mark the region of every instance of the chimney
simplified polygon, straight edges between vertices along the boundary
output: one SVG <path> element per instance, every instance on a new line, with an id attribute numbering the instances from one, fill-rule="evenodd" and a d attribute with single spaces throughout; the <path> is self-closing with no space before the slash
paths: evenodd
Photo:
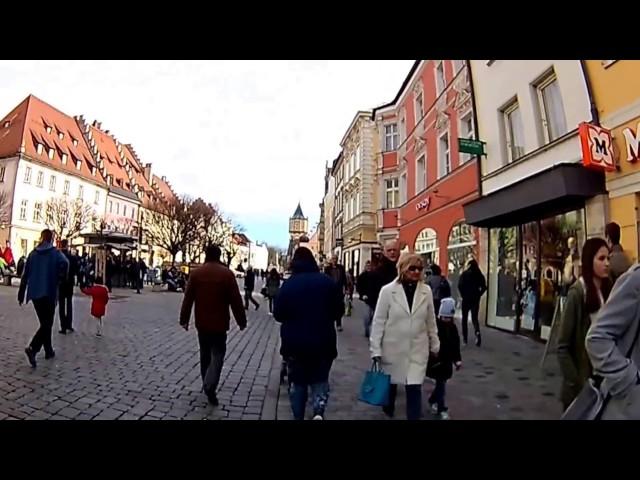
<path id="1" fill-rule="evenodd" d="M 148 163 L 144 165 L 144 177 L 148 180 L 146 181 L 150 181 L 151 177 L 151 170 L 152 164 L 150 163 Z"/>

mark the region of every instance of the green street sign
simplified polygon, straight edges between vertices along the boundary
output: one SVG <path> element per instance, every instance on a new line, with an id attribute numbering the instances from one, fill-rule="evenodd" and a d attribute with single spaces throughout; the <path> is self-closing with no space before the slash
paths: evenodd
<path id="1" fill-rule="evenodd" d="M 485 142 L 477 140 L 462 138 L 458 138 L 459 150 L 460 153 L 468 153 L 474 155 L 485 155 L 485 151 L 484 148 Z"/>

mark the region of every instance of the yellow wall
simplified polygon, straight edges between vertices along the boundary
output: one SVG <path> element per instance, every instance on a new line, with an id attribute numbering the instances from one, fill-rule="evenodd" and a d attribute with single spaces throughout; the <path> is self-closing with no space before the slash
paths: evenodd
<path id="1" fill-rule="evenodd" d="M 609 204 L 611 219 L 620 225 L 621 229 L 621 243 L 623 247 L 635 261 L 639 255 L 637 250 L 638 244 L 636 221 L 636 210 L 638 193 L 610 199 Z"/>
<path id="2" fill-rule="evenodd" d="M 640 99 L 640 91 L 638 84 L 640 77 L 640 60 L 619 60 L 607 68 L 602 65 L 603 60 L 586 60 L 586 67 L 592 89 L 593 96 L 600 115 L 601 119 Z"/>

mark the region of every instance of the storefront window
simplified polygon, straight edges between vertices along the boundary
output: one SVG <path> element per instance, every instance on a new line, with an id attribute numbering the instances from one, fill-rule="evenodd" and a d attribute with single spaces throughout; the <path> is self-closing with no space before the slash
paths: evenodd
<path id="1" fill-rule="evenodd" d="M 517 279 L 516 274 L 518 270 L 517 265 L 517 227 L 491 229 L 490 234 L 488 290 L 488 316 L 487 321 L 488 325 L 515 332 L 516 326 L 516 312 L 517 296 L 516 287 Z"/>
<path id="2" fill-rule="evenodd" d="M 569 287 L 580 275 L 580 252 L 585 241 L 584 210 L 580 210 L 559 215 L 545 219 L 540 222 L 541 260 L 540 303 L 539 315 L 541 328 L 539 336 L 543 339 L 548 339 L 558 303 L 559 295 L 566 294 Z"/>
<path id="3" fill-rule="evenodd" d="M 436 231 L 430 228 L 426 228 L 420 232 L 416 239 L 414 251 L 421 256 L 426 267 L 430 266 L 431 264 L 438 263 L 439 258 L 438 254 L 439 252 Z"/>
<path id="4" fill-rule="evenodd" d="M 521 296 L 520 301 L 521 329 L 530 332 L 535 331 L 536 325 L 536 311 L 538 304 L 538 260 L 539 230 L 537 221 L 521 226 L 522 236 L 522 255 L 523 259 L 520 274 L 520 288 Z"/>
<path id="5" fill-rule="evenodd" d="M 461 274 L 464 270 L 468 261 L 472 258 L 477 258 L 477 253 L 476 249 L 477 241 L 477 229 L 464 223 L 460 223 L 453 226 L 448 239 L 448 269 L 447 276 L 451 286 L 452 295 L 456 302 L 457 309 L 461 309 L 458 287 L 458 281 Z"/>

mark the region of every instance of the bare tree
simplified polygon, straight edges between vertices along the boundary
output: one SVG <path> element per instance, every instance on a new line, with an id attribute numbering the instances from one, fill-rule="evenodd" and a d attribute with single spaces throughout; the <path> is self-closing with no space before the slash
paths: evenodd
<path id="1" fill-rule="evenodd" d="M 0 191 L 0 227 L 3 228 L 10 223 L 10 219 L 11 203 L 11 199 L 9 195 L 8 195 L 6 191 Z"/>
<path id="2" fill-rule="evenodd" d="M 198 258 L 209 246 L 216 245 L 220 246 L 224 244 L 226 238 L 231 234 L 230 229 L 222 211 L 218 206 L 210 203 L 206 203 L 201 199 L 197 199 L 193 204 L 193 211 L 197 218 L 197 228 L 196 237 L 189 247 L 190 252 L 194 258 Z"/>
<path id="3" fill-rule="evenodd" d="M 229 222 L 228 227 L 229 234 L 225 237 L 223 242 L 220 246 L 222 250 L 225 257 L 225 263 L 229 268 L 233 259 L 237 254 L 240 248 L 241 244 L 241 240 L 238 234 L 244 232 L 244 228 L 240 225 Z"/>
<path id="4" fill-rule="evenodd" d="M 189 246 L 197 239 L 198 221 L 198 216 L 195 211 L 193 200 L 185 195 L 168 201 L 157 200 L 150 211 L 150 217 L 147 232 L 147 238 L 154 244 L 168 251 L 172 258 L 172 264 L 175 264 L 176 257 L 179 252 L 188 253 Z"/>
<path id="5" fill-rule="evenodd" d="M 63 239 L 65 238 L 70 240 L 76 237 L 84 230 L 88 227 L 97 223 L 98 219 L 93 208 L 81 199 L 70 200 L 66 197 L 50 198 L 45 204 L 45 225 L 56 234 L 56 238 Z"/>

